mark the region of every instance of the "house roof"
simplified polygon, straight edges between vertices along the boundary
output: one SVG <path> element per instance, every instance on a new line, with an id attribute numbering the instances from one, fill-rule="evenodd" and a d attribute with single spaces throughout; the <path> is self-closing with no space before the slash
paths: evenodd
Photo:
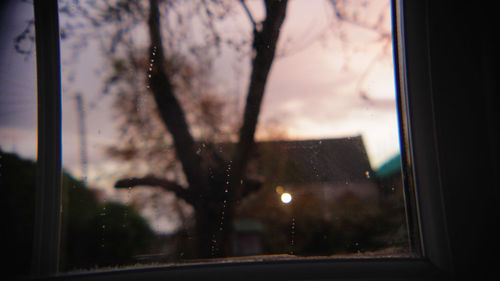
<path id="1" fill-rule="evenodd" d="M 306 140 L 294 141 L 270 141 L 257 143 L 257 149 L 258 161 L 261 167 L 261 172 L 265 174 L 266 170 L 272 172 L 265 176 L 269 181 L 269 177 L 274 178 L 275 183 L 283 184 L 292 183 L 296 184 L 305 183 L 339 182 L 354 181 L 367 181 L 372 171 L 361 135 L 352 137 L 329 139 Z"/>

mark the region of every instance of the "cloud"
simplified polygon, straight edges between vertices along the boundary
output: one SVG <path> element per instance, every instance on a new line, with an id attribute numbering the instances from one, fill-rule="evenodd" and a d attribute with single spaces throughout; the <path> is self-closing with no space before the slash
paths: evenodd
<path id="1" fill-rule="evenodd" d="M 36 130 L 27 128 L 18 127 L 18 128 L 0 126 L 0 146 L 2 150 L 15 153 L 25 158 L 32 159 L 36 159 L 37 145 L 37 139 Z"/>

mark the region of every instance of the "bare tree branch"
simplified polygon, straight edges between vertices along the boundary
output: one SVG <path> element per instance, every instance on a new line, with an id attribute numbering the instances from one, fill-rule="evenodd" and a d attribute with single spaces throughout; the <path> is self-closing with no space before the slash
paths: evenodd
<path id="1" fill-rule="evenodd" d="M 150 0 L 150 13 L 148 23 L 150 38 L 150 66 L 152 70 L 149 72 L 148 77 L 151 91 L 152 91 L 162 119 L 168 130 L 173 137 L 176 153 L 181 163 L 188 182 L 191 188 L 197 189 L 202 187 L 205 178 L 201 168 L 201 159 L 196 152 L 194 139 L 189 130 L 185 115 L 174 93 L 170 78 L 165 71 L 164 58 L 160 25 L 160 17 L 157 0 Z"/>
<path id="2" fill-rule="evenodd" d="M 257 24 L 248 7 L 245 2 L 245 0 L 242 0 L 240 1 L 252 24 L 253 28 L 253 30 L 257 30 Z"/>
<path id="3" fill-rule="evenodd" d="M 385 38 L 389 37 L 390 39 L 391 31 L 389 30 L 383 30 L 380 26 L 384 18 L 383 13 L 380 14 L 377 22 L 373 24 L 366 23 L 355 19 L 351 18 L 347 15 L 339 8 L 337 4 L 337 0 L 331 0 L 329 1 L 331 5 L 336 18 L 338 18 L 341 22 L 345 22 L 361 28 L 376 32 L 380 34 L 381 38 Z"/>
<path id="4" fill-rule="evenodd" d="M 241 192 L 240 187 L 254 143 L 254 138 L 262 101 L 269 73 L 274 59 L 281 26 L 286 16 L 287 0 L 279 1 L 265 0 L 266 16 L 261 31 L 254 32 L 253 45 L 255 53 L 252 63 L 252 69 L 243 119 L 243 124 L 240 129 L 239 135 L 239 139 L 233 159 L 233 173 L 231 177 L 231 183 L 234 189 L 230 191 L 235 193 L 235 198 L 241 198 Z"/>
<path id="5" fill-rule="evenodd" d="M 192 200 L 188 189 L 184 188 L 180 185 L 175 182 L 163 179 L 157 178 L 153 176 L 147 176 L 142 178 L 128 178 L 119 180 L 115 183 L 114 187 L 119 189 L 128 188 L 132 188 L 138 186 L 157 186 L 167 191 L 170 191 L 175 193 L 177 197 L 184 199 L 187 202 L 191 202 Z"/>
<path id="6" fill-rule="evenodd" d="M 254 193 L 258 191 L 262 186 L 265 180 L 261 179 L 248 178 L 244 181 L 245 183 L 241 193 L 240 198 L 237 198 L 237 200 L 240 200 L 246 197 L 252 193 Z"/>

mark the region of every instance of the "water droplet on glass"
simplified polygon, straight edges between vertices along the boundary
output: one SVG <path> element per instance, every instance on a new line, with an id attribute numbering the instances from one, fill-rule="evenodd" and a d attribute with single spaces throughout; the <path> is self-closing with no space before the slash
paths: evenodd
<path id="1" fill-rule="evenodd" d="M 296 218 L 292 217 L 292 221 L 290 235 L 290 247 L 289 254 L 292 255 L 294 254 L 294 243 L 295 225 L 295 219 Z"/>

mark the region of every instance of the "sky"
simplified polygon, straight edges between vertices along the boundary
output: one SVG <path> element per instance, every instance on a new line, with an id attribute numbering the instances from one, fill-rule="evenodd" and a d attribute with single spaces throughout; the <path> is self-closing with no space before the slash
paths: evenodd
<path id="1" fill-rule="evenodd" d="M 373 169 L 399 152 L 399 139 L 395 100 L 395 86 L 391 43 L 386 41 L 375 41 L 377 34 L 347 23 L 343 24 L 340 30 L 332 28 L 332 7 L 322 0 L 296 0 L 290 2 L 278 47 L 279 57 L 275 60 L 268 82 L 259 123 L 276 120 L 285 128 L 289 139 L 309 139 L 332 138 L 362 135 Z M 77 58 L 71 68 L 67 62 L 75 59 L 64 41 L 61 46 L 62 61 L 63 151 L 63 167 L 76 176 L 80 176 L 79 155 L 78 123 L 75 97 L 77 93 L 83 93 L 84 101 L 88 158 L 88 182 L 110 192 L 114 191 L 109 183 L 114 181 L 116 173 L 124 165 L 107 158 L 103 152 L 105 147 L 119 141 L 112 107 L 113 96 L 102 94 L 101 74 L 95 72 L 102 67 L 103 58 L 97 46 L 91 43 Z M 1 10 L 0 40 L 0 146 L 3 150 L 15 152 L 24 157 L 34 159 L 36 155 L 36 76 L 34 56 L 23 56 L 15 52 L 13 39 L 25 29 L 27 21 L 33 17 L 31 4 L 12 0 L 3 3 Z M 213 83 L 223 92 L 227 90 L 244 102 L 249 70 L 249 60 L 237 61 L 231 54 L 221 56 L 214 64 Z M 237 11 L 241 17 L 231 24 L 221 27 L 231 32 L 250 31 L 248 19 L 241 7 Z M 262 16 L 262 7 L 258 6 L 259 1 L 249 1 L 249 8 L 258 20 Z M 369 21 L 378 13 L 360 13 L 363 21 Z M 389 16 L 389 6 L 383 0 L 375 8 L 385 7 Z M 68 77 L 71 71 L 75 71 L 75 80 L 70 83 Z M 386 30 L 390 30 L 390 19 L 386 19 L 383 25 Z"/>
<path id="2" fill-rule="evenodd" d="M 33 159 L 36 155 L 36 107 L 35 60 L 33 56 L 29 57 L 24 57 L 16 53 L 14 49 L 14 38 L 22 32 L 26 26 L 26 21 L 32 18 L 33 13 L 31 5 L 17 1 L 4 1 L 0 6 L 0 109 L 0 147 L 4 150 L 15 151 L 24 157 Z"/>

